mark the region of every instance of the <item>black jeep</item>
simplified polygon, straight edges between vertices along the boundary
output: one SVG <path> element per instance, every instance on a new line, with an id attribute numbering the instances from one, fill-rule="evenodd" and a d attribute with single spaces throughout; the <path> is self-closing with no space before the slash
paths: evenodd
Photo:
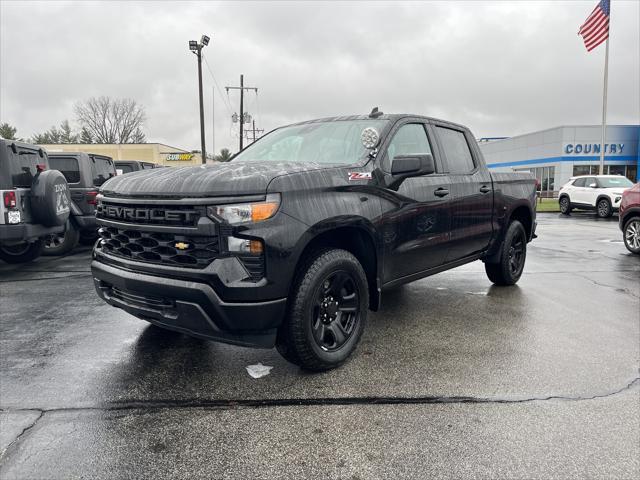
<path id="1" fill-rule="evenodd" d="M 160 168 L 163 166 L 150 162 L 141 161 L 135 160 L 116 160 L 115 163 L 118 175 L 129 173 L 136 171 L 151 169 L 156 168 Z"/>
<path id="2" fill-rule="evenodd" d="M 71 251 L 78 243 L 91 244 L 97 239 L 97 228 L 95 216 L 96 197 L 98 193 L 98 188 L 107 180 L 116 175 L 116 169 L 113 161 L 110 157 L 81 152 L 73 153 L 63 152 L 65 153 L 49 153 L 49 159 L 51 168 L 59 170 L 67 180 L 71 194 L 71 214 L 65 231 L 47 236 L 44 248 L 45 255 L 60 255 Z"/>
<path id="3" fill-rule="evenodd" d="M 42 252 L 45 237 L 54 234 L 62 234 L 69 216 L 71 200 L 67 182 L 60 172 L 49 169 L 49 160 L 46 152 L 37 146 L 11 140 L 0 139 L 0 225 L 0 259 L 10 263 L 19 263 L 31 261 L 38 257 Z"/>

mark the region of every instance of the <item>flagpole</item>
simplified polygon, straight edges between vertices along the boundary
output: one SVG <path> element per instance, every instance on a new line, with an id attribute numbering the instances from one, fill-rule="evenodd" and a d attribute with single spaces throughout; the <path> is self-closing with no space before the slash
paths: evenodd
<path id="1" fill-rule="evenodd" d="M 601 146 L 600 153 L 599 174 L 603 175 L 604 173 L 605 145 L 606 141 L 606 122 L 607 102 L 608 80 L 608 70 L 609 48 L 609 37 L 606 40 L 605 62 L 604 75 L 603 98 L 602 125 Z"/>

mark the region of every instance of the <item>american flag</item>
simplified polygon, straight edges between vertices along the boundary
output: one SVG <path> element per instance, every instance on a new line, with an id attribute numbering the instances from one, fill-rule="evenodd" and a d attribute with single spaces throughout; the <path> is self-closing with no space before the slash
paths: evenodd
<path id="1" fill-rule="evenodd" d="M 587 51 L 590 51 L 606 40 L 609 36 L 610 0 L 601 0 L 580 28 L 578 34 L 582 36 Z"/>

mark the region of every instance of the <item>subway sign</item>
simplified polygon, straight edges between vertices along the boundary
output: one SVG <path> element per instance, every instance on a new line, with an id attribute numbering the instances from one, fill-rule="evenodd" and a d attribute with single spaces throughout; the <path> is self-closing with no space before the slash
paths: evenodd
<path id="1" fill-rule="evenodd" d="M 572 143 L 564 144 L 564 153 L 570 155 L 600 155 L 601 151 L 601 143 L 580 143 L 576 144 Z M 625 144 L 621 143 L 604 144 L 604 153 L 608 155 L 618 155 L 623 154 Z"/>
<path id="2" fill-rule="evenodd" d="M 171 154 L 167 154 L 166 159 L 168 161 L 191 161 L 195 155 L 191 153 L 169 153 Z"/>

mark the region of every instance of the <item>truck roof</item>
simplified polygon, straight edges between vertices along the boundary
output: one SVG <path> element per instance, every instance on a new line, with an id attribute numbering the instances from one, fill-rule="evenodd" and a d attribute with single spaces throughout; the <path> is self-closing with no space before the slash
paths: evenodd
<path id="1" fill-rule="evenodd" d="M 388 120 L 395 122 L 404 118 L 410 118 L 441 122 L 460 128 L 468 129 L 466 126 L 442 119 L 415 114 L 408 114 L 404 113 L 400 114 L 384 114 L 384 113 L 374 118 L 368 115 L 353 115 L 341 116 L 327 117 L 303 121 L 287 125 L 286 126 L 302 125 L 306 124 L 315 123 L 340 121 L 357 120 Z"/>

